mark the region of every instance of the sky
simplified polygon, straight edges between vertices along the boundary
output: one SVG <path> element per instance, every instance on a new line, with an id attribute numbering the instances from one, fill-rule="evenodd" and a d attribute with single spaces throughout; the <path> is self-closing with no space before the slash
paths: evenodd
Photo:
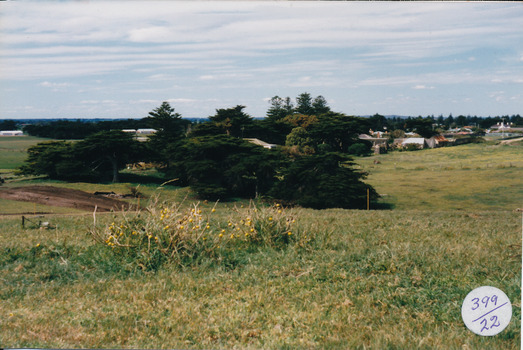
<path id="1" fill-rule="evenodd" d="M 523 2 L 402 2 L 178 1 L 92 1 L 0 1 L 0 118 L 142 118 L 166 101 L 185 118 L 211 117 L 218 109 L 244 105 L 247 113 L 254 117 L 265 117 L 272 96 L 295 98 L 303 92 L 324 96 L 332 110 L 350 115 L 464 115 L 489 116 L 523 114 Z"/>

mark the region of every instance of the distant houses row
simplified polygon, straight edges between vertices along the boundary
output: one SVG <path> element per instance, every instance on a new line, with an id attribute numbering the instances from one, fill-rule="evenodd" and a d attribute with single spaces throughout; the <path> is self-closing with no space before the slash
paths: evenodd
<path id="1" fill-rule="evenodd" d="M 442 147 L 452 144 L 452 141 L 446 138 L 442 135 L 437 135 L 430 138 L 415 137 L 399 138 L 394 139 L 391 144 L 388 137 L 381 137 L 381 134 L 375 134 L 376 137 L 365 134 L 360 134 L 359 139 L 363 141 L 367 141 L 372 143 L 372 149 L 375 154 L 385 153 L 389 148 L 396 149 L 418 149 Z"/>

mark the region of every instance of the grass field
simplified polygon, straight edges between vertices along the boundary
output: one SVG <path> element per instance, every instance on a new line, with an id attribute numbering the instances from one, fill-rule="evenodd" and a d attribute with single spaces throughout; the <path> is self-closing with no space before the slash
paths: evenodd
<path id="1" fill-rule="evenodd" d="M 26 152 L 28 148 L 37 143 L 42 142 L 48 140 L 46 139 L 29 136 L 14 136 L 12 137 L 0 137 L 0 174 L 7 171 L 12 170 L 21 165 L 27 156 Z"/>
<path id="2" fill-rule="evenodd" d="M 512 210 L 523 207 L 523 145 L 519 143 L 510 145 L 482 144 L 472 144 L 453 147 L 433 149 L 411 152 L 396 152 L 365 158 L 359 158 L 357 161 L 361 168 L 369 173 L 367 181 L 383 196 L 382 201 L 391 205 L 394 209 L 411 210 L 415 209 L 444 210 Z M 373 162 L 380 161 L 379 165 Z"/>
<path id="3" fill-rule="evenodd" d="M 87 233 L 93 224 L 91 213 L 70 215 L 56 214 L 49 218 L 57 229 L 20 229 L 20 216 L 0 217 L 0 342 L 3 347 L 118 348 L 259 348 L 486 349 L 519 349 L 521 342 L 521 213 L 513 210 L 522 207 L 522 145 L 500 146 L 482 144 L 424 151 L 396 153 L 356 159 L 361 168 L 369 172 L 368 180 L 394 209 L 373 211 L 291 209 L 297 219 L 297 230 L 315 238 L 306 245 L 291 244 L 283 249 L 264 247 L 247 251 L 239 249 L 220 259 L 203 259 L 199 264 L 182 267 L 167 264 L 154 271 L 143 272 L 114 257 L 109 248 L 96 244 Z M 483 285 L 495 286 L 507 294 L 513 306 L 512 322 L 502 333 L 493 337 L 480 337 L 469 331 L 461 319 L 461 304 L 469 291 Z M 134 184 L 69 184 L 54 182 L 54 186 L 65 186 L 89 191 L 102 188 L 124 193 Z M 163 188 L 161 200 L 194 200 L 186 189 Z M 246 202 L 219 203 L 215 214 L 218 221 L 228 221 L 234 205 L 241 206 Z M 98 226 L 108 225 L 120 214 L 104 214 L 97 217 Z M 139 187 L 147 196 L 156 192 L 157 184 Z M 7 186 L 13 186 L 42 180 L 8 182 Z M 214 203 L 201 203 L 202 209 L 208 212 Z"/>

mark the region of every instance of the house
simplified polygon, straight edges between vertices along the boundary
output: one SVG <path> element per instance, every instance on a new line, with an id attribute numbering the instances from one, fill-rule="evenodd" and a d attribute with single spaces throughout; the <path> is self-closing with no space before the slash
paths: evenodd
<path id="1" fill-rule="evenodd" d="M 383 138 L 379 136 L 381 136 L 381 132 L 379 132 L 377 136 L 379 137 L 373 137 L 369 135 L 365 134 L 359 134 L 358 138 L 363 141 L 367 141 L 372 143 L 372 149 L 374 154 L 377 154 L 386 153 L 388 148 L 388 143 L 387 145 L 388 138 Z"/>
<path id="2" fill-rule="evenodd" d="M 443 147 L 444 146 L 448 145 L 450 141 L 447 139 L 442 135 L 437 135 L 430 138 L 431 139 L 426 139 L 427 144 L 429 148 Z"/>
<path id="3" fill-rule="evenodd" d="M 23 132 L 18 130 L 6 130 L 4 131 L 0 131 L 0 136 L 23 136 Z"/>
<path id="4" fill-rule="evenodd" d="M 274 144 L 270 144 L 256 138 L 244 138 L 244 140 L 256 145 L 261 146 L 267 149 L 272 149 L 278 147 L 278 145 Z"/>
<path id="5" fill-rule="evenodd" d="M 377 145 L 384 146 L 386 147 L 388 139 L 389 138 L 373 137 L 372 136 L 365 134 L 360 134 L 358 137 L 360 140 L 367 141 L 371 142 L 373 147 Z"/>
<path id="6" fill-rule="evenodd" d="M 158 131 L 154 129 L 137 129 L 136 132 L 137 135 L 151 135 L 156 133 Z"/>
<path id="7" fill-rule="evenodd" d="M 414 145 L 418 147 L 416 148 L 422 149 L 428 147 L 429 147 L 427 143 L 425 138 L 418 138 L 415 137 L 411 138 L 406 138 L 402 140 L 401 145 L 403 147 L 409 147 L 409 145 Z"/>

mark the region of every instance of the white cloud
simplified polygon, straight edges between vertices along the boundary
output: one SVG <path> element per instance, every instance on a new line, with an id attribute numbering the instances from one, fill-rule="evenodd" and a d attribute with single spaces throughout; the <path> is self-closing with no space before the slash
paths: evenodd
<path id="1" fill-rule="evenodd" d="M 173 41 L 173 32 L 169 28 L 157 26 L 152 27 L 140 28 L 131 30 L 129 34 L 129 40 L 133 42 L 146 43 L 167 43 Z"/>
<path id="2" fill-rule="evenodd" d="M 67 87 L 71 86 L 71 84 L 66 82 L 59 83 L 55 83 L 46 81 L 39 83 L 40 86 L 51 88 L 58 88 Z"/>
<path id="3" fill-rule="evenodd" d="M 433 86 L 428 86 L 420 84 L 421 85 L 416 85 L 412 88 L 418 90 L 423 90 L 430 89 L 428 90 L 435 89 L 435 87 Z"/>

